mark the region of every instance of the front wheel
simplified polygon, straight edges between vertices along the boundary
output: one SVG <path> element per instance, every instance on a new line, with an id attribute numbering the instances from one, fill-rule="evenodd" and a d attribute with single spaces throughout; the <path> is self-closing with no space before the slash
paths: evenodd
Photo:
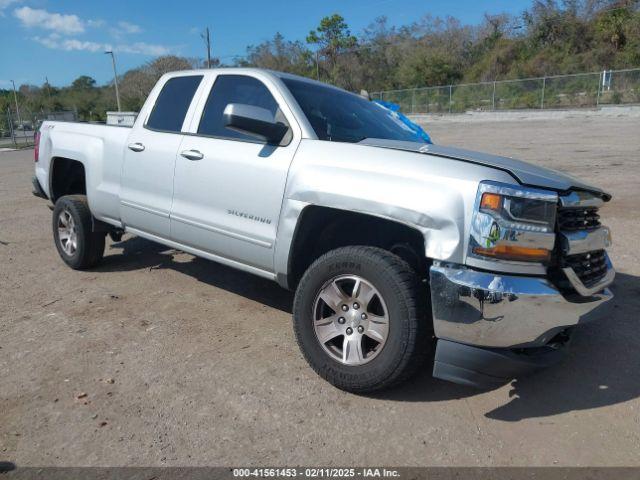
<path id="1" fill-rule="evenodd" d="M 102 232 L 94 232 L 92 228 L 92 217 L 85 195 L 68 195 L 60 198 L 56 201 L 53 213 L 53 234 L 56 247 L 63 261 L 73 269 L 81 270 L 93 267 L 102 259 L 104 253 L 106 233 Z"/>
<path id="2" fill-rule="evenodd" d="M 387 388 L 406 380 L 422 366 L 429 351 L 429 342 L 425 304 L 419 280 L 409 265 L 397 256 L 383 249 L 365 246 L 342 247 L 329 252 L 313 263 L 305 273 L 296 292 L 293 315 L 296 338 L 307 361 L 319 375 L 340 389 L 361 393 Z"/>

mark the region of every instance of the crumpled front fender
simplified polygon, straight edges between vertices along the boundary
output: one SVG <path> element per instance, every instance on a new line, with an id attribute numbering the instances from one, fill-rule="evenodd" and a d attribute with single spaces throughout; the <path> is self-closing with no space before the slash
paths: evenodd
<path id="1" fill-rule="evenodd" d="M 470 218 L 479 181 L 487 179 L 510 180 L 507 174 L 481 166 L 464 164 L 461 169 L 458 162 L 418 154 L 360 145 L 303 139 L 291 166 L 278 229 L 278 240 L 275 253 L 275 267 L 280 283 L 285 283 L 293 238 L 301 214 L 305 207 L 313 205 L 366 214 L 399 222 L 419 231 L 424 239 L 424 253 L 427 258 L 462 263 L 466 250 Z"/>

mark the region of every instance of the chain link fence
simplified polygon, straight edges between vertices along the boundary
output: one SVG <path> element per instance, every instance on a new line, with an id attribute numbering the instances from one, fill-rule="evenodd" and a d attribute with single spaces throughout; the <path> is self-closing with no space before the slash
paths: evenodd
<path id="1" fill-rule="evenodd" d="M 603 105 L 627 105 L 640 104 L 640 68 L 635 69 L 611 70 L 600 72 L 521 79 L 384 91 L 372 93 L 372 98 L 399 104 L 404 113 L 462 113 L 470 110 L 477 111 L 491 111 L 529 109 L 550 109 L 591 108 Z"/>
<path id="2" fill-rule="evenodd" d="M 32 112 L 26 108 L 22 108 L 18 111 L 15 109 L 7 108 L 5 112 L 0 112 L 0 148 L 18 148 L 30 146 L 34 144 L 35 133 L 44 120 L 54 120 L 77 121 L 77 113 L 73 111 L 40 112 Z"/>
<path id="3" fill-rule="evenodd" d="M 396 90 L 391 90 L 372 93 L 372 98 L 398 104 L 403 112 L 413 114 L 427 114 L 462 113 L 468 111 L 502 111 L 506 110 L 592 108 L 604 105 L 629 105 L 640 104 L 640 68 L 579 74 L 548 76 L 544 77 Z M 19 111 L 9 108 L 4 112 L 0 112 L 0 148 L 16 148 L 33 144 L 35 131 L 43 120 L 56 120 L 77 121 L 77 114 L 73 111 L 49 112 L 32 112 L 21 107 Z"/>

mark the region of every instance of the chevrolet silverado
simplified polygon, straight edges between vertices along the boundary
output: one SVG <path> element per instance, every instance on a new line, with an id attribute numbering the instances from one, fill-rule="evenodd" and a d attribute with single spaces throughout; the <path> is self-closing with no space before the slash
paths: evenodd
<path id="1" fill-rule="evenodd" d="M 434 377 L 483 388 L 498 385 L 561 360 L 575 326 L 606 314 L 614 272 L 606 251 L 611 242 L 609 229 L 600 223 L 598 210 L 611 196 L 598 188 L 567 175 L 512 159 L 431 144 L 382 106 L 341 89 L 301 77 L 257 69 L 216 69 L 174 72 L 161 77 L 131 127 L 45 121 L 40 128 L 35 153 L 34 194 L 53 202 L 53 238 L 61 259 L 73 269 L 89 269 L 103 258 L 107 234 L 116 240 L 126 232 L 278 282 L 283 288 L 294 289 L 293 326 L 302 354 L 317 373 L 337 387 L 356 393 L 398 385 L 432 360 Z"/>

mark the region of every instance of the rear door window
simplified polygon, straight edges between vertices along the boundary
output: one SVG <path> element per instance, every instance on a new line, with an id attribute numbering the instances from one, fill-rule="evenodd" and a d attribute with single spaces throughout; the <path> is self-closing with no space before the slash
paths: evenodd
<path id="1" fill-rule="evenodd" d="M 202 75 L 195 76 L 182 76 L 172 78 L 165 83 L 157 99 L 146 125 L 150 129 L 168 132 L 180 132 L 188 110 L 194 95 L 203 77 Z"/>

